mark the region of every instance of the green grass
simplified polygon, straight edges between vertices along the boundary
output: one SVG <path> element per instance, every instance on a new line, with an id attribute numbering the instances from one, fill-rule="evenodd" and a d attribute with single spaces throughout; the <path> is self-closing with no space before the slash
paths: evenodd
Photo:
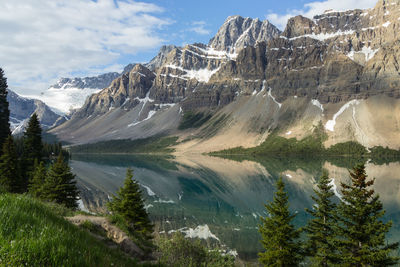
<path id="1" fill-rule="evenodd" d="M 175 151 L 170 147 L 176 144 L 178 137 L 163 137 L 155 136 L 149 138 L 133 140 L 128 139 L 120 140 L 114 140 L 98 142 L 99 143 L 88 144 L 70 147 L 70 152 L 73 153 L 133 153 L 131 154 L 138 153 L 148 154 L 153 153 L 171 153 Z"/>
<path id="2" fill-rule="evenodd" d="M 87 232 L 68 222 L 62 216 L 67 215 L 71 212 L 57 205 L 49 205 L 25 195 L 0 194 L 0 266 L 113 266 L 137 266 L 135 261 L 127 257 L 119 250 L 109 248 Z"/>

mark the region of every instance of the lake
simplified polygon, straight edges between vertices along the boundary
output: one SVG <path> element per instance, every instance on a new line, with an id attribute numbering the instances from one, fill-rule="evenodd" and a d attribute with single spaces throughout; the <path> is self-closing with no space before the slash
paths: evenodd
<path id="1" fill-rule="evenodd" d="M 262 248 L 259 241 L 258 225 L 260 221 L 260 216 L 266 216 L 264 204 L 272 199 L 276 181 L 281 174 L 288 190 L 291 210 L 297 214 L 295 221 L 296 226 L 304 225 L 308 218 L 303 209 L 312 207 L 311 195 L 316 181 L 324 169 L 329 170 L 329 176 L 334 179 L 336 196 L 340 196 L 340 181 L 349 181 L 348 168 L 354 165 L 355 161 L 340 159 L 311 159 L 291 158 L 287 159 L 265 158 L 241 158 L 227 159 L 202 155 L 191 155 L 172 157 L 162 157 L 139 155 L 76 155 L 72 156 L 70 165 L 77 178 L 82 200 L 80 204 L 81 209 L 93 212 L 104 212 L 106 203 L 124 182 L 127 167 L 134 169 L 134 178 L 140 183 L 146 202 L 146 206 L 151 218 L 156 224 L 157 233 L 170 233 L 179 229 L 189 236 L 205 238 L 210 245 L 218 245 L 246 260 L 255 259 Z M 366 166 L 368 177 L 376 178 L 374 189 L 378 193 L 386 211 L 385 220 L 393 220 L 393 225 L 389 236 L 390 240 L 400 239 L 400 162 L 368 162 Z"/>

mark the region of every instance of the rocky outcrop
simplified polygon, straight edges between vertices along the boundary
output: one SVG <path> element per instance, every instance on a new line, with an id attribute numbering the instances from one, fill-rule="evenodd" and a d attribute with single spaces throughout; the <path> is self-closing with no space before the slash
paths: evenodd
<path id="1" fill-rule="evenodd" d="M 89 222 L 95 226 L 101 228 L 105 232 L 106 236 L 119 246 L 122 251 L 133 257 L 142 259 L 146 256 L 143 250 L 138 247 L 128 236 L 127 234 L 117 227 L 109 222 L 105 217 L 92 216 L 82 215 L 77 215 L 73 217 L 67 217 L 66 219 L 72 223 L 79 226 L 85 222 Z M 100 239 L 103 237 L 95 235 Z"/>
<path id="2" fill-rule="evenodd" d="M 246 47 L 255 45 L 260 42 L 265 42 L 279 36 L 280 30 L 266 20 L 261 22 L 259 19 L 245 18 L 238 16 L 231 16 L 226 20 L 217 33 L 209 42 L 209 46 L 217 50 L 221 50 L 233 53 L 237 52 Z"/>
<path id="3" fill-rule="evenodd" d="M 23 133 L 31 115 L 35 112 L 37 114 L 40 122 L 43 129 L 46 129 L 57 126 L 64 122 L 67 119 L 57 114 L 50 109 L 46 104 L 39 100 L 22 97 L 10 90 L 8 91 L 7 99 L 9 103 L 10 115 L 10 119 L 11 129 L 13 134 L 18 134 Z"/>
<path id="4" fill-rule="evenodd" d="M 149 63 L 145 64 L 146 67 L 152 71 L 156 71 L 159 68 L 165 63 L 167 55 L 174 49 L 177 48 L 175 45 L 165 45 L 161 47 L 159 52 Z"/>
<path id="5" fill-rule="evenodd" d="M 138 64 L 128 73 L 124 74 L 113 81 L 109 87 L 104 89 L 100 93 L 91 95 L 81 109 L 72 116 L 75 117 L 84 117 L 101 115 L 112 109 L 119 108 L 131 109 L 140 103 L 143 99 L 148 98 L 148 93 L 155 77 L 154 73 L 142 65 Z"/>

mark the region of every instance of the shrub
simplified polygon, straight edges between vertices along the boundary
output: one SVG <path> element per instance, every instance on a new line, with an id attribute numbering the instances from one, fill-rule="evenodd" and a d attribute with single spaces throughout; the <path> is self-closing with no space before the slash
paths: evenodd
<path id="1" fill-rule="evenodd" d="M 160 263 L 167 266 L 186 267 L 195 267 L 199 266 L 216 267 L 225 267 L 234 266 L 234 256 L 223 255 L 217 250 L 208 250 L 201 244 L 200 240 L 185 239 L 182 233 L 176 231 L 171 238 L 164 237 L 160 239 L 158 244 L 160 253 L 161 254 L 159 259 Z"/>

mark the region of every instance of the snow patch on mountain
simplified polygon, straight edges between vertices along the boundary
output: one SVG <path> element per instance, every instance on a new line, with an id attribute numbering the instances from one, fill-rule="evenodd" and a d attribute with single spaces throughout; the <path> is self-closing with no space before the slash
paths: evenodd
<path id="1" fill-rule="evenodd" d="M 310 38 L 323 42 L 328 39 L 330 39 L 336 37 L 345 35 L 349 35 L 354 34 L 355 31 L 354 30 L 350 30 L 344 31 L 338 30 L 340 31 L 329 33 L 324 33 L 314 34 L 316 33 L 301 35 L 302 36 L 297 36 L 289 39 L 291 41 L 301 38 Z M 288 38 L 284 36 L 281 36 L 281 38 L 288 39 Z"/>
<path id="2" fill-rule="evenodd" d="M 314 106 L 316 106 L 320 109 L 321 109 L 322 112 L 324 112 L 324 109 L 322 104 L 316 99 L 312 99 L 311 102 Z"/>
<path id="3" fill-rule="evenodd" d="M 220 69 L 218 68 L 217 68 L 213 70 L 205 69 L 207 68 L 195 70 L 193 69 L 185 69 L 179 66 L 173 65 L 174 64 L 170 64 L 166 66 L 168 68 L 181 70 L 182 71 L 186 73 L 180 77 L 183 77 L 181 78 L 195 79 L 199 81 L 199 82 L 203 82 L 207 83 L 212 76 L 213 75 Z"/>
<path id="4" fill-rule="evenodd" d="M 367 62 L 372 59 L 379 50 L 379 48 L 377 49 L 373 49 L 369 47 L 364 46 L 361 51 L 355 51 L 352 49 L 347 55 L 351 60 L 355 61 L 355 55 L 363 54 L 365 57 L 365 61 Z"/>
<path id="5" fill-rule="evenodd" d="M 351 106 L 353 105 L 357 105 L 361 102 L 358 100 L 354 99 L 342 106 L 336 114 L 334 114 L 333 119 L 328 121 L 325 126 L 325 129 L 330 130 L 328 131 L 334 132 L 334 128 L 336 124 L 336 119 L 347 109 Z"/>

